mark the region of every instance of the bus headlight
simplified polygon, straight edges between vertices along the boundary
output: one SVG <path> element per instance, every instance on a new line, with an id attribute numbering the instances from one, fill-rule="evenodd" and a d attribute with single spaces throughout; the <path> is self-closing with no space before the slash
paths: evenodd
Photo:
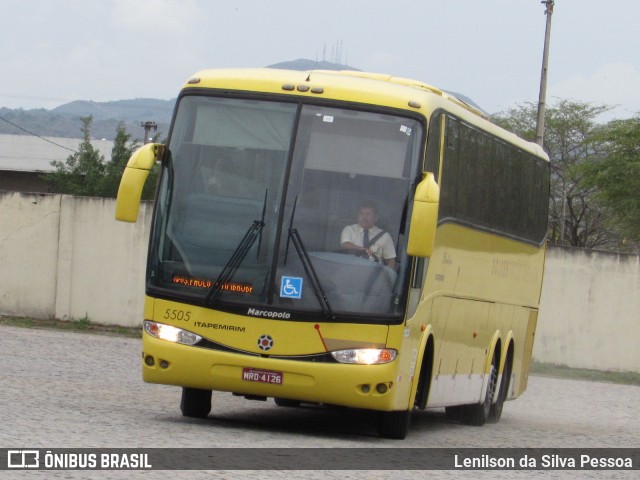
<path id="1" fill-rule="evenodd" d="M 393 361 L 397 355 L 397 351 L 392 349 L 350 349 L 346 350 L 343 350 L 331 352 L 334 359 L 341 363 L 370 365 L 377 364 L 384 364 Z"/>
<path id="2" fill-rule="evenodd" d="M 144 329 L 149 335 L 163 340 L 186 345 L 193 345 L 202 340 L 202 337 L 196 334 L 176 327 L 147 320 L 144 320 Z"/>

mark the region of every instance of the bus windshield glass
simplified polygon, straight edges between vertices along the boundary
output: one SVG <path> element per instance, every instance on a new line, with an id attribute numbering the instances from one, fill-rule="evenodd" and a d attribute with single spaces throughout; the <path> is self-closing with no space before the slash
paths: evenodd
<path id="1" fill-rule="evenodd" d="M 148 287 L 166 297 L 236 312 L 257 312 L 262 318 L 348 318 L 376 322 L 399 321 L 404 312 L 408 271 L 405 229 L 411 186 L 416 181 L 424 127 L 415 119 L 390 114 L 342 108 L 260 100 L 189 95 L 181 98 L 163 163 L 149 259 Z"/>

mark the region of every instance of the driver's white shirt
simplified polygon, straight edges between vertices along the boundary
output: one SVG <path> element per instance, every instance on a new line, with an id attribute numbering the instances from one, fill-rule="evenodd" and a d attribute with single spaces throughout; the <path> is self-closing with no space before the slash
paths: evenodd
<path id="1" fill-rule="evenodd" d="M 392 238 L 388 232 L 386 232 L 369 247 L 373 254 L 377 256 L 380 261 L 392 259 L 396 257 L 396 253 Z M 354 224 L 345 227 L 342 232 L 341 237 L 341 243 L 350 242 L 359 246 L 363 246 L 363 241 L 364 229 L 358 224 Z M 382 231 L 381 229 L 376 226 L 369 229 L 369 238 L 372 239 Z"/>

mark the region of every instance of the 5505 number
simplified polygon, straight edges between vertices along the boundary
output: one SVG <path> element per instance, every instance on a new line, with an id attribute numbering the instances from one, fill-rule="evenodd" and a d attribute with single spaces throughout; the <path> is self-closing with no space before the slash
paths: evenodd
<path id="1" fill-rule="evenodd" d="M 166 320 L 183 321 L 189 321 L 191 316 L 191 312 L 177 309 L 173 309 L 167 308 L 165 311 L 163 318 Z"/>

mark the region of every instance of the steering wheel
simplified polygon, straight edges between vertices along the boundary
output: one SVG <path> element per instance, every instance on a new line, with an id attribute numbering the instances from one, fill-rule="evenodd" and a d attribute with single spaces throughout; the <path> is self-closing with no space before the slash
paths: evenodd
<path id="1" fill-rule="evenodd" d="M 335 251 L 338 253 L 345 254 L 354 256 L 379 263 L 379 258 L 374 254 L 368 254 L 367 252 L 360 249 L 346 248 L 341 248 Z"/>

